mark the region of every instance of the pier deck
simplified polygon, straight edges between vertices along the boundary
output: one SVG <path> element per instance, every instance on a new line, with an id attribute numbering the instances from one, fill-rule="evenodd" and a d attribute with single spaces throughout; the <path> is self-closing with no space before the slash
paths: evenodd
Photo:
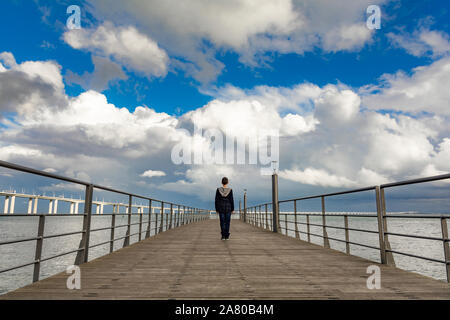
<path id="1" fill-rule="evenodd" d="M 366 288 L 367 267 L 377 263 L 260 229 L 237 220 L 232 220 L 230 241 L 221 241 L 218 220 L 205 220 L 165 232 L 85 264 L 81 265 L 81 290 L 68 290 L 66 286 L 67 274 L 62 273 L 1 296 L 0 299 L 450 299 L 450 286 L 446 283 L 378 263 L 381 269 L 381 290 L 370 290 Z"/>

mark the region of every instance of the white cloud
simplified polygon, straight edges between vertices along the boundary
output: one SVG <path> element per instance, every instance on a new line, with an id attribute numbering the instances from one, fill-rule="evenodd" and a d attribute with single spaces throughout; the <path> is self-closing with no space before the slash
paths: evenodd
<path id="1" fill-rule="evenodd" d="M 279 176 L 285 179 L 295 181 L 304 184 L 317 185 L 325 187 L 355 187 L 356 183 L 346 178 L 331 174 L 321 169 L 307 168 L 304 170 L 284 170 L 279 172 Z"/>
<path id="2" fill-rule="evenodd" d="M 364 24 L 358 23 L 359 24 L 348 25 L 344 25 L 339 28 L 332 28 L 329 32 L 324 35 L 323 40 L 323 48 L 327 51 L 333 52 L 344 51 L 350 50 L 351 51 L 359 49 L 371 39 L 371 31 Z"/>
<path id="3" fill-rule="evenodd" d="M 444 115 L 450 115 L 450 106 L 448 103 L 450 100 L 450 92 L 447 85 L 450 81 L 450 57 L 445 57 L 427 66 L 422 66 L 412 69 L 412 76 L 400 71 L 393 75 L 389 74 L 383 76 L 381 85 L 371 86 L 360 92 L 364 94 L 363 100 L 363 104 L 369 108 L 377 110 L 381 109 L 390 110 L 396 110 L 414 113 L 427 112 Z"/>
<path id="4" fill-rule="evenodd" d="M 411 34 L 405 33 L 388 33 L 387 36 L 393 45 L 405 49 L 410 54 L 418 57 L 427 56 L 438 57 L 446 55 L 450 52 L 450 39 L 449 35 L 441 31 L 427 29 L 422 27 Z"/>
<path id="5" fill-rule="evenodd" d="M 372 32 L 366 28 L 366 10 L 369 5 L 381 5 L 389 0 L 352 0 L 330 1 L 304 0 L 283 0 L 277 1 L 265 0 L 255 1 L 251 0 L 215 1 L 194 0 L 190 1 L 167 0 L 163 3 L 155 0 L 144 1 L 138 0 L 118 1 L 104 0 L 90 0 L 92 14 L 102 21 L 125 21 L 130 24 L 139 26 L 139 30 L 162 45 L 173 56 L 178 58 L 173 61 L 175 67 L 182 69 L 190 76 L 203 83 L 214 81 L 225 66 L 215 58 L 218 51 L 231 50 L 239 54 L 241 62 L 251 65 L 259 65 L 267 52 L 294 53 L 301 54 L 318 48 L 327 52 L 348 51 L 357 51 L 370 41 Z"/>
<path id="6" fill-rule="evenodd" d="M 145 1 L 132 0 L 121 3 L 113 3 L 108 0 L 96 0 L 90 1 L 96 9 L 106 15 L 127 14 L 134 17 L 141 24 L 149 26 L 159 25 L 158 30 L 166 34 L 168 33 L 187 38 L 192 37 L 208 39 L 218 46 L 228 46 L 234 48 L 240 48 L 247 45 L 249 37 L 262 33 L 269 32 L 273 34 L 287 34 L 302 25 L 301 17 L 293 10 L 293 6 L 291 0 L 282 0 L 275 2 L 268 0 L 253 1 L 249 0 L 219 1 L 204 1 L 200 0 L 186 1 L 167 0 L 163 3 L 156 1 Z"/>
<path id="7" fill-rule="evenodd" d="M 161 177 L 166 176 L 166 173 L 162 171 L 147 170 L 142 174 L 139 176 L 144 177 L 150 178 L 155 177 Z"/>
<path id="8" fill-rule="evenodd" d="M 64 93 L 64 86 L 61 74 L 61 66 L 55 62 L 51 61 L 26 61 L 20 64 L 16 64 L 14 56 L 11 53 L 5 52 L 0 54 L 0 61 L 4 62 L 6 69 L 0 62 L 0 98 L 0 111 L 13 111 L 23 114 L 38 110 L 45 110 L 62 108 L 67 104 L 67 99 Z"/>
<path id="9" fill-rule="evenodd" d="M 326 86 L 323 91 L 317 99 L 315 99 L 315 115 L 324 125 L 331 126 L 348 123 L 358 115 L 361 102 L 360 97 L 352 91 L 347 89 L 341 90 L 335 86 Z"/>
<path id="10" fill-rule="evenodd" d="M 134 26 L 120 27 L 115 26 L 110 22 L 106 22 L 95 29 L 78 29 L 66 31 L 63 36 L 65 41 L 71 46 L 76 49 L 84 49 L 92 52 L 97 55 L 110 58 L 126 67 L 127 69 L 139 72 L 147 76 L 164 77 L 167 73 L 167 66 L 169 59 L 165 51 L 159 47 L 155 41 L 146 35 L 140 32 Z"/>
<path id="11" fill-rule="evenodd" d="M 80 84 L 86 91 L 91 89 L 100 92 L 108 88 L 111 83 L 118 80 L 125 80 L 128 78 L 124 72 L 121 66 L 111 61 L 107 58 L 93 56 L 92 58 L 95 69 L 92 73 L 86 72 L 81 75 L 76 74 L 70 71 L 68 71 L 65 77 L 66 81 L 69 85 L 73 83 Z"/>
<path id="12" fill-rule="evenodd" d="M 191 143 L 196 139 L 177 129 L 191 129 L 195 123 L 206 129 L 216 129 L 236 135 L 247 135 L 262 129 L 278 130 L 280 134 L 280 174 L 288 193 L 301 193 L 306 186 L 329 188 L 350 188 L 378 184 L 414 176 L 450 171 L 450 142 L 448 117 L 444 116 L 382 114 L 379 110 L 385 107 L 384 103 L 375 103 L 377 98 L 390 103 L 393 99 L 382 90 L 365 95 L 361 105 L 361 94 L 343 85 L 328 85 L 321 87 L 307 82 L 288 88 L 262 86 L 246 90 L 230 86 L 216 89 L 217 98 L 203 107 L 187 113 L 178 118 L 141 106 L 132 111 L 112 105 L 103 94 L 90 90 L 73 98 L 63 97 L 68 104 L 61 108 L 51 103 L 43 103 L 39 109 L 31 108 L 25 113 L 23 109 L 33 101 L 34 96 L 27 96 L 16 110 L 18 114 L 0 120 L 3 127 L 0 132 L 0 158 L 37 168 L 51 168 L 61 174 L 133 191 L 163 196 L 169 191 L 196 196 L 205 201 L 212 199 L 212 195 L 222 176 L 228 176 L 237 191 L 245 187 L 252 192 L 253 202 L 270 196 L 270 178 L 260 175 L 259 167 L 250 165 L 174 165 L 170 159 L 172 147 L 180 141 Z M 31 83 L 43 84 L 57 93 L 60 89 L 60 68 L 53 63 L 37 61 L 19 65 L 0 74 L 5 83 L 12 83 L 16 73 Z M 424 90 L 422 101 L 429 102 L 415 105 L 415 110 L 431 112 L 447 105 L 446 100 L 436 100 L 435 94 L 445 94 L 436 91 L 435 86 L 442 85 L 438 81 L 429 79 L 430 90 Z M 419 79 L 427 79 L 423 73 L 438 74 L 448 61 L 444 58 L 430 66 L 417 69 L 410 77 L 403 75 L 404 88 L 414 85 L 419 86 Z M 143 183 L 142 175 L 151 176 L 159 175 L 147 168 L 160 168 L 158 184 Z M 10 92 L 0 91 L 0 101 L 8 101 L 17 88 Z M 212 145 L 204 138 L 199 147 L 207 151 Z M 392 81 L 392 87 L 398 88 L 400 83 Z M 374 100 L 370 104 L 366 101 L 369 97 Z M 43 77 L 37 75 L 41 70 Z"/>
<path id="13" fill-rule="evenodd" d="M 256 136 L 261 130 L 274 130 L 285 136 L 298 134 L 313 131 L 317 122 L 312 116 L 304 117 L 297 115 L 289 114 L 283 117 L 279 114 L 274 106 L 267 104 L 263 104 L 256 100 L 241 99 L 227 102 L 220 100 L 214 100 L 202 108 L 190 112 L 184 115 L 182 119 L 185 121 L 189 121 L 204 129 L 218 129 L 227 134 L 238 136 L 246 136 L 251 135 Z"/>

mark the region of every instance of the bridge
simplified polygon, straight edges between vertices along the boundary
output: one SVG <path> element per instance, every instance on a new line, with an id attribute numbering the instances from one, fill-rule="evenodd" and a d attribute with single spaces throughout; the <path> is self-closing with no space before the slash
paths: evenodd
<path id="1" fill-rule="evenodd" d="M 36 235 L 21 239 L 0 240 L 0 247 L 26 242 L 35 242 L 35 252 L 28 262 L 0 270 L 0 275 L 29 266 L 34 267 L 30 277 L 33 283 L 1 295 L 0 299 L 293 299 L 450 299 L 450 257 L 447 221 L 449 215 L 414 215 L 415 219 L 433 219 L 440 223 L 441 237 L 412 234 L 401 234 L 387 231 L 387 219 L 404 219 L 406 215 L 386 214 L 385 190 L 399 186 L 450 179 L 450 174 L 322 195 L 285 200 L 278 200 L 277 175 L 273 176 L 273 193 L 272 202 L 249 207 L 246 198 L 231 224 L 231 237 L 229 241 L 221 241 L 219 224 L 210 211 L 150 198 L 47 173 L 0 161 L 0 167 L 82 185 L 86 191 L 83 207 L 83 228 L 76 233 L 81 237 L 78 248 L 52 256 L 43 257 L 43 242 L 68 236 L 67 233 L 46 235 L 45 230 L 46 220 L 56 216 L 75 217 L 74 214 L 15 213 L 13 216 L 39 220 Z M 100 228 L 91 228 L 93 189 L 105 190 L 127 196 L 129 200 L 126 213 L 105 213 L 100 217 L 109 217 L 111 225 Z M 347 213 L 328 213 L 325 208 L 326 200 L 331 197 L 359 192 L 373 192 L 377 210 L 375 214 L 352 215 Z M 68 285 L 69 274 L 62 272 L 41 280 L 40 264 L 74 252 L 76 257 L 73 263 L 80 268 L 81 289 L 69 290 Z M 420 239 L 442 243 L 442 259 L 421 256 L 391 249 L 389 236 Z M 447 283 L 395 267 L 394 255 L 404 255 L 441 264 L 447 277 Z M 322 206 L 322 213 L 307 213 L 297 211 L 299 204 L 307 199 L 320 199 Z M 376 235 L 379 243 L 375 246 L 356 242 L 349 237 L 349 230 Z M 352 246 L 368 247 L 379 253 L 379 261 L 369 260 L 353 255 Z M 375 220 L 376 230 L 363 230 L 349 226 L 349 219 L 370 218 Z M 90 260 L 89 250 L 101 246 L 109 247 L 108 254 Z M 110 240 L 91 244 L 92 235 L 101 231 L 110 232 Z M 370 286 L 370 271 L 379 268 L 380 288 Z M 149 201 L 146 212 L 133 210 L 134 199 Z M 330 236 L 329 231 L 337 228 L 346 234 L 342 239 Z M 343 253 L 330 247 L 332 241 L 342 242 L 345 247 Z M 327 223 L 331 216 L 343 219 L 343 226 Z M 283 212 L 279 207 L 286 203 L 292 203 L 294 212 Z M 125 225 L 116 225 L 115 220 L 122 216 L 128 221 Z M 116 237 L 117 228 L 126 228 L 124 237 Z M 321 244 L 312 244 L 312 237 L 323 239 Z M 321 228 L 320 234 L 312 228 Z M 4 213 L 0 218 L 12 216 Z M 322 224 L 314 222 L 320 217 Z M 132 224 L 132 217 L 138 219 Z"/>

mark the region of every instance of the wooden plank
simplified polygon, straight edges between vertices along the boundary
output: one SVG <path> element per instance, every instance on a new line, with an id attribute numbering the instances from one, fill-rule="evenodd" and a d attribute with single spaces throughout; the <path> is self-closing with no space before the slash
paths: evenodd
<path id="1" fill-rule="evenodd" d="M 0 299 L 450 299 L 450 286 L 443 282 L 329 249 L 255 227 L 238 220 L 232 220 L 230 241 L 220 241 L 220 229 L 218 220 L 207 220 L 167 231 L 98 259 L 81 265 L 81 290 L 69 290 L 65 287 L 68 275 L 62 273 L 1 296 Z M 381 270 L 381 290 L 369 290 L 366 285 L 367 276 L 366 271 L 369 265 L 378 265 Z"/>

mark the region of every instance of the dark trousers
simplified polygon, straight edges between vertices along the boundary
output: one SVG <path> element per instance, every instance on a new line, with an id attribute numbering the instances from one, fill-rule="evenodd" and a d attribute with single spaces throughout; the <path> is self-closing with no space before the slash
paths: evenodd
<path id="1" fill-rule="evenodd" d="M 230 234 L 229 232 L 231 216 L 231 212 L 227 212 L 229 213 L 219 213 L 220 222 L 221 230 L 222 237 L 228 238 Z"/>

